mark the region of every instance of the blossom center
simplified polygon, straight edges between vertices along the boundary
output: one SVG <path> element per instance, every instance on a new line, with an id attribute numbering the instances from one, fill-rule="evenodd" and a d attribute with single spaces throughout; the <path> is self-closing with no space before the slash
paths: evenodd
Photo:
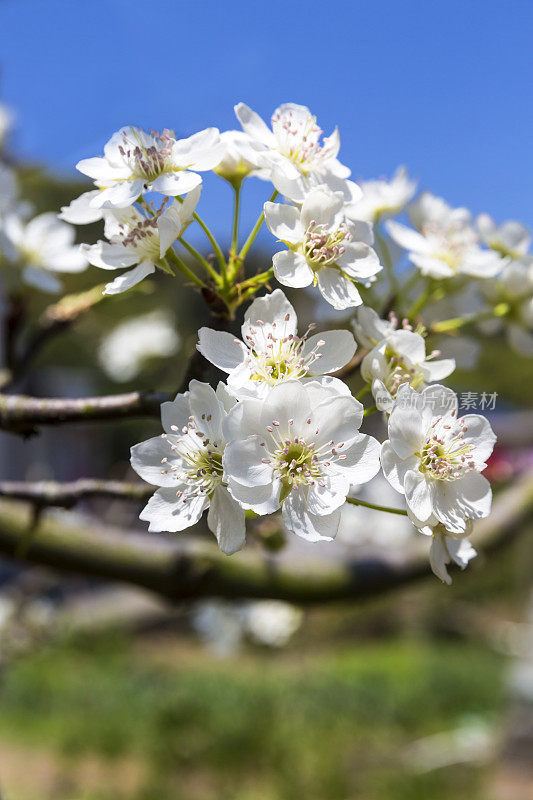
<path id="1" fill-rule="evenodd" d="M 386 363 L 387 363 L 386 372 L 382 379 L 391 396 L 395 397 L 399 388 L 403 383 L 408 383 L 415 389 L 419 388 L 424 382 L 424 376 L 421 370 L 409 365 L 405 358 L 400 355 L 391 347 L 387 347 L 385 351 Z"/>
<path id="2" fill-rule="evenodd" d="M 305 232 L 305 236 L 303 244 L 303 253 L 308 261 L 322 266 L 336 262 L 341 255 L 346 251 L 343 242 L 349 242 L 351 235 L 345 223 L 341 223 L 334 231 L 329 230 L 329 226 L 312 220 Z"/>
<path id="3" fill-rule="evenodd" d="M 449 481 L 457 480 L 475 468 L 475 464 L 472 458 L 472 446 L 464 441 L 464 437 L 467 431 L 466 427 L 462 421 L 458 420 L 453 427 L 449 424 L 444 424 L 442 417 L 438 417 L 432 425 L 431 432 L 426 438 L 419 454 L 421 471 L 438 480 Z"/>
<path id="4" fill-rule="evenodd" d="M 289 320 L 285 319 L 279 323 L 273 322 L 272 330 L 265 334 L 264 329 L 264 324 L 260 319 L 255 323 L 246 337 L 246 342 L 249 348 L 249 353 L 247 359 L 251 380 L 265 382 L 272 386 L 286 380 L 298 380 L 308 375 L 313 364 L 323 357 L 319 349 L 325 345 L 325 340 L 318 340 L 313 347 L 304 354 L 305 343 L 310 332 L 316 328 L 316 323 L 311 323 L 303 336 L 299 337 L 292 333 L 287 334 L 284 323 Z"/>
<path id="5" fill-rule="evenodd" d="M 118 148 L 121 155 L 128 165 L 132 172 L 134 177 L 141 178 L 147 183 L 151 183 L 158 177 L 165 172 L 171 152 L 173 140 L 168 131 L 164 131 L 161 135 L 155 134 L 152 145 L 147 146 L 140 137 L 132 140 L 124 133 L 122 137 L 122 143 Z"/>
<path id="6" fill-rule="evenodd" d="M 295 165 L 304 175 L 308 175 L 319 163 L 330 155 L 327 143 L 321 145 L 320 138 L 323 132 L 316 123 L 316 117 L 309 112 L 304 116 L 297 115 L 290 109 L 282 112 L 278 110 L 271 118 L 273 131 L 277 139 L 279 152 L 292 161 Z"/>

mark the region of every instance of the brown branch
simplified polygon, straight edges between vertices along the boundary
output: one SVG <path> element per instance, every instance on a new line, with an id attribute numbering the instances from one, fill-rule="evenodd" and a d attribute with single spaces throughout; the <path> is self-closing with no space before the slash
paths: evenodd
<path id="1" fill-rule="evenodd" d="M 52 506 L 66 508 L 71 508 L 81 500 L 93 497 L 104 497 L 108 498 L 138 501 L 148 499 L 154 491 L 154 487 L 145 483 L 84 478 L 69 482 L 42 481 L 32 482 L 0 481 L 0 497 L 30 502 L 35 506 L 41 507 Z"/>
<path id="2" fill-rule="evenodd" d="M 17 433 L 27 434 L 32 432 L 37 425 L 55 425 L 63 423 L 124 419 L 135 417 L 159 417 L 161 403 L 172 398 L 169 394 L 131 392 L 129 393 L 106 396 L 74 399 L 52 398 L 37 398 L 21 395 L 0 395 L 0 428 Z"/>
<path id="3" fill-rule="evenodd" d="M 0 552 L 14 558 L 21 552 L 21 542 L 27 541 L 26 559 L 33 563 L 110 580 L 121 581 L 149 589 L 172 601 L 180 601 L 210 596 L 230 598 L 276 598 L 297 603 L 321 603 L 369 598 L 425 578 L 431 574 L 426 556 L 414 558 L 403 564 L 392 563 L 384 558 L 360 559 L 344 564 L 327 564 L 313 557 L 310 546 L 308 561 L 300 560 L 296 565 L 259 558 L 252 552 L 239 554 L 230 558 L 188 535 L 172 536 L 140 535 L 136 533 L 105 529 L 79 521 L 69 524 L 55 515 L 43 514 L 38 529 L 27 535 L 32 523 L 27 507 L 5 501 L 0 504 Z M 524 476 L 497 497 L 491 517 L 477 523 L 473 541 L 480 553 L 489 554 L 509 544 L 527 525 L 533 510 L 533 474 Z"/>

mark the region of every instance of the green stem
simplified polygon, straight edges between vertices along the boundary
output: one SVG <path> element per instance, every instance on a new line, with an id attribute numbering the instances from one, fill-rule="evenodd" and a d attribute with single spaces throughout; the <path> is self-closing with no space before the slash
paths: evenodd
<path id="1" fill-rule="evenodd" d="M 238 241 L 239 215 L 240 213 L 240 201 L 241 189 L 242 183 L 240 183 L 234 187 L 235 193 L 234 207 L 233 224 L 232 240 L 231 249 L 232 254 L 237 253 Z"/>
<path id="2" fill-rule="evenodd" d="M 246 289 L 250 287 L 258 288 L 266 283 L 274 276 L 274 272 L 273 268 L 266 271 L 244 281 L 240 285 L 240 289 Z"/>
<path id="3" fill-rule="evenodd" d="M 206 258 L 185 240 L 181 237 L 178 237 L 177 241 L 179 241 L 182 246 L 201 264 L 217 285 L 220 281 L 220 277 Z"/>
<path id="4" fill-rule="evenodd" d="M 359 399 L 363 397 L 369 392 L 371 388 L 370 384 L 368 384 L 362 388 L 355 396 L 355 399 Z"/>
<path id="5" fill-rule="evenodd" d="M 458 317 L 433 323 L 430 329 L 432 333 L 444 333 L 456 330 L 464 326 L 490 319 L 494 317 L 501 317 L 506 315 L 510 309 L 509 303 L 501 303 L 492 308 L 488 309 L 466 317 Z"/>
<path id="6" fill-rule="evenodd" d="M 431 282 L 428 281 L 426 285 L 419 296 L 414 302 L 411 306 L 406 313 L 406 317 L 410 319 L 416 315 L 424 306 L 427 303 L 431 296 L 432 291 Z"/>
<path id="7" fill-rule="evenodd" d="M 398 294 L 400 288 L 397 275 L 394 270 L 394 266 L 390 252 L 390 250 L 385 237 L 381 230 L 379 224 L 375 224 L 375 234 L 387 273 L 394 295 Z"/>
<path id="8" fill-rule="evenodd" d="M 376 405 L 372 405 L 364 410 L 363 414 L 364 418 L 378 411 L 378 409 Z"/>
<path id="9" fill-rule="evenodd" d="M 241 250 L 238 255 L 239 262 L 242 262 L 245 258 L 257 235 L 264 221 L 264 210 L 260 215 Z M 278 195 L 278 191 L 276 189 L 271 196 L 268 202 L 273 202 Z"/>
<path id="10" fill-rule="evenodd" d="M 175 252 L 171 247 L 167 252 L 167 257 L 169 256 L 177 268 L 191 281 L 200 288 L 205 288 L 205 284 L 182 260 Z"/>
<path id="11" fill-rule="evenodd" d="M 202 229 L 211 243 L 218 261 L 221 271 L 224 272 L 226 268 L 226 262 L 222 251 L 216 239 L 207 225 L 199 215 L 195 211 L 192 216 Z"/>
<path id="12" fill-rule="evenodd" d="M 394 508 L 375 504 L 361 500 L 349 497 L 347 497 L 346 501 L 351 504 L 379 511 L 400 515 L 407 516 L 407 512 L 402 509 Z"/>

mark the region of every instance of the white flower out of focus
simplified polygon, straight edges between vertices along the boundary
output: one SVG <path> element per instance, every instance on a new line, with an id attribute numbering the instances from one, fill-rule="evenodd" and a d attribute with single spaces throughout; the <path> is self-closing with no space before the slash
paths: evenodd
<path id="1" fill-rule="evenodd" d="M 162 422 L 165 433 L 134 446 L 131 450 L 131 463 L 134 470 L 147 482 L 159 487 L 139 516 L 149 523 L 149 531 L 179 532 L 197 523 L 205 510 L 209 509 L 207 524 L 216 537 L 222 551 L 230 555 L 243 547 L 245 539 L 245 512 L 228 492 L 223 472 L 223 457 L 226 444 L 222 426 L 228 410 L 234 402 L 228 395 L 223 384 L 219 384 L 216 392 L 207 384 L 192 380 L 188 392 L 178 394 L 174 401 L 163 403 L 161 407 Z"/>
<path id="2" fill-rule="evenodd" d="M 242 102 L 235 106 L 235 113 L 245 132 L 265 149 L 261 162 L 269 178 L 277 190 L 294 202 L 302 203 L 309 191 L 318 185 L 325 184 L 333 191 L 341 191 L 346 202 L 356 202 L 361 196 L 361 191 L 357 184 L 347 180 L 352 172 L 336 159 L 340 148 L 340 137 L 337 129 L 328 137 L 322 138 L 322 131 L 317 124 L 316 119 L 307 107 L 291 103 L 284 104 L 278 107 L 271 117 L 271 130 L 257 113 Z"/>
<path id="3" fill-rule="evenodd" d="M 105 212 L 105 233 L 110 242 L 100 241 L 93 245 L 81 244 L 81 251 L 90 264 L 105 270 L 114 270 L 122 268 L 135 267 L 121 275 L 105 286 L 104 294 L 117 294 L 126 291 L 160 268 L 167 272 L 171 271 L 164 257 L 175 240 L 185 229 L 189 223 L 200 196 L 200 186 L 187 195 L 182 204 L 174 200 L 166 209 L 164 205 L 154 216 L 147 216 L 136 208 L 130 207 L 120 210 L 109 210 Z"/>
<path id="4" fill-rule="evenodd" d="M 389 182 L 385 179 L 364 181 L 358 182 L 362 192 L 362 197 L 350 207 L 350 214 L 352 218 L 374 223 L 380 220 L 399 214 L 411 200 L 416 192 L 417 182 L 409 179 L 406 167 L 399 167 Z"/>
<path id="5" fill-rule="evenodd" d="M 496 438 L 488 421 L 482 415 L 472 414 L 457 418 L 457 397 L 451 389 L 438 385 L 429 387 L 419 394 L 406 383 L 398 389 L 395 405 L 388 421 L 389 438 L 381 446 L 381 461 L 384 474 L 395 489 L 405 496 L 408 510 L 420 527 L 442 523 L 447 530 L 454 534 L 461 534 L 466 531 L 469 519 L 485 518 L 490 513 L 492 494 L 489 482 L 480 474 L 485 468 Z"/>
<path id="6" fill-rule="evenodd" d="M 48 212 L 39 215 L 27 222 L 19 214 L 11 213 L 3 217 L 0 223 L 0 249 L 4 257 L 12 264 L 22 266 L 22 278 L 24 282 L 42 291 L 54 293 L 61 290 L 63 284 L 57 277 L 57 273 L 79 273 L 88 267 L 88 260 L 74 243 L 75 231 L 66 223 L 58 220 L 55 213 Z"/>
<path id="7" fill-rule="evenodd" d="M 274 273 L 278 281 L 284 285 L 299 288 L 317 284 L 323 298 L 335 308 L 340 310 L 361 305 L 362 299 L 355 285 L 356 281 L 367 285 L 382 268 L 376 253 L 372 248 L 373 236 L 371 224 L 363 222 L 356 223 L 345 218 L 343 195 L 339 192 L 332 192 L 324 185 L 311 190 L 300 208 L 291 205 L 267 202 L 264 207 L 265 219 L 270 232 L 290 248 L 274 255 L 273 262 Z"/>
<path id="8" fill-rule="evenodd" d="M 422 274 L 439 279 L 448 278 L 461 274 L 479 278 L 492 278 L 501 270 L 504 263 L 496 252 L 482 249 L 479 245 L 479 237 L 472 225 L 471 213 L 465 208 L 452 208 L 443 200 L 429 193 L 425 193 L 411 206 L 410 213 L 411 220 L 417 231 L 393 220 L 389 220 L 386 224 L 387 230 L 392 239 L 407 251 L 411 262 L 421 270 Z"/>
<path id="9" fill-rule="evenodd" d="M 231 495 L 245 508 L 260 514 L 269 514 L 282 507 L 283 520 L 287 529 L 309 541 L 332 540 L 336 535 L 340 520 L 340 511 L 351 485 L 366 483 L 379 472 L 379 444 L 374 438 L 359 432 L 363 417 L 363 407 L 356 399 L 314 382 L 303 384 L 293 380 L 275 385 L 265 400 L 249 398 L 234 406 L 224 422 L 224 432 L 228 443 L 224 456 L 224 472 Z"/>
<path id="10" fill-rule="evenodd" d="M 228 373 L 227 385 L 230 391 L 241 399 L 247 396 L 266 397 L 272 386 L 288 380 L 313 380 L 339 369 L 349 362 L 357 349 L 353 335 L 346 330 L 328 331 L 311 336 L 307 335 L 317 326 L 312 324 L 301 338 L 297 334 L 297 318 L 294 309 L 281 290 L 277 289 L 270 294 L 254 300 L 246 312 L 242 329 L 243 342 L 228 333 L 201 327 L 197 349 L 218 368 Z M 325 378 L 325 384 L 335 385 L 340 393 L 348 392 L 347 386 L 335 378 Z"/>
<path id="11" fill-rule="evenodd" d="M 100 191 L 89 200 L 92 208 L 123 208 L 132 204 L 147 190 L 171 196 L 182 195 L 193 190 L 202 183 L 202 177 L 196 173 L 213 169 L 220 161 L 225 151 L 217 128 L 209 128 L 199 132 L 186 139 L 176 140 L 171 131 L 165 131 L 161 134 L 149 134 L 139 128 L 128 126 L 115 133 L 104 148 L 104 157 L 84 159 L 77 164 L 78 170 L 93 179 L 95 184 Z"/>
<path id="12" fill-rule="evenodd" d="M 131 380 L 139 375 L 147 362 L 152 359 L 168 357 L 178 350 L 180 339 L 167 313 L 160 311 L 155 311 L 126 321 L 119 324 L 107 335 L 99 347 L 98 356 L 100 364 L 103 369 L 110 378 L 117 382 L 125 382 Z"/>
<path id="13" fill-rule="evenodd" d="M 441 380 L 449 376 L 455 370 L 455 361 L 451 359 L 434 360 L 440 354 L 438 350 L 427 356 L 424 338 L 418 333 L 408 330 L 395 330 L 373 348 L 364 358 L 361 365 L 361 376 L 370 384 L 377 408 L 383 411 L 390 411 L 400 386 L 407 383 L 414 389 L 421 391 L 430 383 Z"/>

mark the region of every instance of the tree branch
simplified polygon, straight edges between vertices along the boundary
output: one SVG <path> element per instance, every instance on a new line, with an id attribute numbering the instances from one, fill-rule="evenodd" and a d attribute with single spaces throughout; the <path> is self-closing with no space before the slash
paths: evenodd
<path id="1" fill-rule="evenodd" d="M 71 508 L 80 500 L 92 497 L 104 497 L 118 499 L 138 501 L 148 499 L 154 491 L 154 487 L 145 483 L 83 478 L 70 482 L 39 481 L 33 482 L 0 481 L 0 497 L 30 502 L 34 505 L 42 508 L 48 506 Z"/>
<path id="2" fill-rule="evenodd" d="M 355 560 L 350 563 L 325 565 L 322 559 L 312 559 L 288 565 L 259 557 L 251 550 L 229 558 L 193 537 L 159 536 L 105 529 L 79 521 L 69 523 L 49 513 L 42 516 L 38 529 L 32 532 L 32 520 L 27 507 L 5 501 L 0 504 L 0 552 L 14 558 L 21 552 L 21 543 L 27 542 L 26 557 L 32 563 L 128 583 L 149 589 L 174 602 L 212 596 L 231 598 L 276 598 L 301 604 L 365 599 L 417 581 L 431 574 L 426 556 L 414 558 L 401 566 L 381 558 Z M 491 517 L 476 524 L 474 543 L 479 552 L 488 554 L 508 544 L 525 528 L 533 510 L 533 474 L 527 474 L 496 498 Z"/>
<path id="3" fill-rule="evenodd" d="M 74 399 L 52 398 L 37 398 L 21 395 L 0 395 L 0 428 L 17 433 L 27 434 L 32 432 L 37 425 L 55 425 L 67 422 L 102 421 L 146 416 L 151 417 L 159 417 L 161 403 L 174 398 L 168 394 L 131 392 L 129 393 L 106 396 Z"/>

